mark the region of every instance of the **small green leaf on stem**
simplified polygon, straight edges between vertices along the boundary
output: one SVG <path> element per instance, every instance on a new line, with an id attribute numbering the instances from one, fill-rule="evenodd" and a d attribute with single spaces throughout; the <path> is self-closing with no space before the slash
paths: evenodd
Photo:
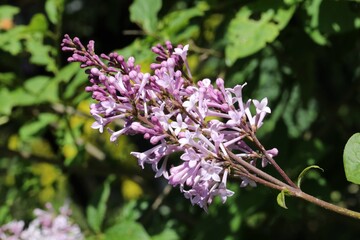
<path id="1" fill-rule="evenodd" d="M 357 134 L 352 135 L 348 141 L 347 142 L 344 149 L 343 158 L 344 167 L 347 180 L 356 184 L 360 184 L 360 133 L 355 133 Z"/>
<path id="2" fill-rule="evenodd" d="M 287 190 L 282 190 L 277 196 L 277 202 L 279 206 L 283 208 L 288 209 L 285 203 L 285 195 L 287 192 Z"/>
<path id="3" fill-rule="evenodd" d="M 313 168 L 319 169 L 324 172 L 324 170 L 320 167 L 316 165 L 312 165 L 307 167 L 299 174 L 297 181 L 297 186 L 300 188 L 301 183 L 303 178 L 307 172 L 311 169 L 315 169 Z"/>

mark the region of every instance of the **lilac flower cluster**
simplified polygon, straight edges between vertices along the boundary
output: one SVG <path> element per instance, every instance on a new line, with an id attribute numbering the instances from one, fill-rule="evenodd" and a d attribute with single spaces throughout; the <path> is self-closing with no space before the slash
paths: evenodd
<path id="1" fill-rule="evenodd" d="M 80 240 L 84 239 L 79 227 L 75 224 L 71 223 L 69 217 L 71 214 L 70 208 L 66 205 L 60 208 L 60 213 L 61 214 L 57 215 L 51 204 L 47 202 L 46 206 L 47 210 L 35 209 L 33 214 L 37 217 L 29 223 L 29 225 L 26 229 L 24 221 L 13 221 L 4 225 L 0 227 L 0 240 L 68 240 Z"/>
<path id="2" fill-rule="evenodd" d="M 155 146 L 144 152 L 131 152 L 137 158 L 139 164 L 143 169 L 145 163 L 150 164 L 156 173 L 155 177 L 164 176 L 172 186 L 179 186 L 180 190 L 193 204 L 197 204 L 205 210 L 212 202 L 215 196 L 219 196 L 223 202 L 235 193 L 227 188 L 227 176 L 236 174 L 240 171 L 231 172 L 236 161 L 229 156 L 228 151 L 234 151 L 239 158 L 248 160 L 251 164 L 256 165 L 256 159 L 262 159 L 262 166 L 266 165 L 267 161 L 262 155 L 251 149 L 245 140 L 249 138 L 249 133 L 254 132 L 262 126 L 265 115 L 271 112 L 267 98 L 260 100 L 248 100 L 244 102 L 242 98 L 242 90 L 246 84 L 238 85 L 233 88 L 225 88 L 223 79 L 218 78 L 213 85 L 210 79 L 204 79 L 193 84 L 191 73 L 187 61 L 188 45 L 174 47 L 169 41 L 163 46 L 159 44 L 151 49 L 157 55 L 156 62 L 151 64 L 152 74 L 141 72 L 140 66 L 136 65 L 134 56 L 125 60 L 123 56 L 115 53 L 96 55 L 94 51 L 94 41 L 90 41 L 86 48 L 76 36 L 73 40 L 66 34 L 62 43 L 62 50 L 72 52 L 72 56 L 67 59 L 71 62 L 81 62 L 81 67 L 86 69 L 91 86 L 86 87 L 86 91 L 92 92 L 92 96 L 97 102 L 90 105 L 90 112 L 96 120 L 91 128 L 97 129 L 102 133 L 106 126 L 111 135 L 110 140 L 115 141 L 123 134 L 129 135 L 141 134 Z M 180 161 L 169 162 L 169 155 L 175 152 L 181 152 Z M 255 182 L 246 177 L 246 174 L 238 174 L 243 179 L 242 186 L 249 184 L 255 186 Z M 122 122 L 122 127 L 119 131 L 109 127 L 110 122 Z M 273 157 L 277 154 L 277 149 L 272 149 L 266 152 Z M 251 107 L 255 109 L 255 114 L 250 109 Z"/>

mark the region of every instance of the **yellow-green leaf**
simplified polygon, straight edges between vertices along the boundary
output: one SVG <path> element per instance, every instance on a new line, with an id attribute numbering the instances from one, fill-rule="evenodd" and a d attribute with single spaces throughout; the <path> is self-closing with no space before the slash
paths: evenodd
<path id="1" fill-rule="evenodd" d="M 311 169 L 320 169 L 321 171 L 325 171 L 322 168 L 316 165 L 312 165 L 310 166 L 305 168 L 299 175 L 297 181 L 297 186 L 300 188 L 301 183 L 303 178 L 307 172 Z"/>
<path id="2" fill-rule="evenodd" d="M 345 146 L 343 157 L 344 167 L 347 180 L 356 184 L 360 184 L 360 133 L 355 133 L 357 134 L 352 135 L 348 141 Z"/>
<path id="3" fill-rule="evenodd" d="M 287 191 L 283 190 L 277 195 L 277 202 L 280 207 L 287 209 L 287 207 L 285 201 L 285 196 L 286 192 Z"/>

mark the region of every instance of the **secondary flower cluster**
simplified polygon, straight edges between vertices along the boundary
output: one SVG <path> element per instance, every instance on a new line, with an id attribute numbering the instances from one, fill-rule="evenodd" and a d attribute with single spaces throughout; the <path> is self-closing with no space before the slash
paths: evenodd
<path id="1" fill-rule="evenodd" d="M 25 224 L 24 221 L 13 221 L 2 226 L 0 226 L 0 240 L 68 240 L 80 240 L 84 239 L 79 227 L 77 225 L 70 222 L 69 217 L 71 213 L 70 209 L 66 205 L 60 208 L 60 213 L 58 216 L 50 203 L 49 202 L 46 206 L 47 210 L 35 209 L 33 214 L 37 217 L 33 220 L 32 220 L 27 228 L 24 228 Z"/>
<path id="2" fill-rule="evenodd" d="M 263 124 L 263 120 L 266 114 L 271 112 L 267 104 L 267 98 L 260 100 L 248 100 L 244 102 L 242 98 L 242 89 L 246 84 L 238 85 L 233 88 L 225 88 L 223 79 L 218 78 L 213 85 L 210 79 L 204 79 L 194 84 L 191 79 L 191 73 L 187 63 L 188 45 L 174 47 L 170 42 L 166 42 L 164 46 L 157 45 L 151 49 L 157 55 L 156 62 L 151 64 L 152 74 L 141 72 L 140 66 L 136 65 L 134 56 L 125 60 L 123 56 L 115 53 L 96 55 L 94 51 L 94 41 L 90 41 L 86 48 L 76 36 L 73 40 L 66 34 L 62 43 L 62 50 L 72 52 L 72 56 L 67 59 L 71 62 L 81 62 L 81 68 L 85 68 L 91 85 L 86 87 L 86 91 L 91 92 L 96 103 L 90 105 L 90 112 L 96 120 L 92 126 L 102 133 L 106 127 L 111 134 L 110 141 L 116 141 L 118 137 L 124 134 L 128 135 L 141 134 L 155 146 L 144 152 L 131 152 L 137 158 L 139 164 L 143 169 L 145 163 L 150 164 L 156 173 L 155 177 L 164 176 L 172 186 L 180 186 L 180 191 L 190 200 L 192 204 L 196 204 L 206 210 L 216 196 L 220 196 L 223 202 L 234 193 L 226 188 L 227 178 L 236 160 L 229 158 L 228 151 L 235 151 L 238 157 L 248 160 L 251 164 L 256 165 L 256 159 L 262 159 L 262 165 L 266 166 L 267 162 L 263 156 L 250 148 L 244 140 L 249 137 L 249 132 L 254 132 Z M 169 155 L 175 152 L 182 152 L 179 161 L 169 161 Z M 122 122 L 123 127 L 119 130 L 109 128 L 109 122 Z M 254 182 L 242 174 L 238 175 L 243 179 L 242 186 L 249 184 L 255 186 Z M 274 157 L 277 153 L 277 149 L 271 149 L 267 153 Z M 251 113 L 250 107 L 255 109 L 255 114 Z"/>

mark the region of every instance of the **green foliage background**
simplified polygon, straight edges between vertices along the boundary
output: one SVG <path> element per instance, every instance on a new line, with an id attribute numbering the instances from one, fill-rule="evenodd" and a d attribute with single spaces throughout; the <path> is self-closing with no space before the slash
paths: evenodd
<path id="1" fill-rule="evenodd" d="M 90 97 L 84 90 L 88 80 L 78 65 L 65 62 L 68 55 L 60 52 L 60 43 L 64 33 L 79 37 L 85 42 L 94 38 L 98 54 L 116 50 L 126 57 L 133 56 L 146 72 L 154 58 L 149 49 L 155 44 L 170 40 L 176 44 L 190 44 L 190 66 L 196 79 L 223 77 L 228 87 L 247 82 L 244 94 L 249 98 L 268 98 L 273 111 L 259 133 L 265 146 L 278 148 L 280 153 L 276 160 L 294 180 L 306 166 L 315 164 L 323 168 L 324 172 L 310 171 L 302 183 L 302 189 L 324 200 L 359 211 L 360 207 L 360 186 L 346 182 L 342 162 L 342 152 L 347 139 L 360 129 L 360 1 L 310 0 L 185 1 L 137 0 L 133 1 L 57 0 L 3 0 L 0 8 L 0 225 L 15 219 L 32 219 L 32 208 L 43 206 L 48 200 L 58 206 L 69 199 L 74 210 L 73 218 L 81 227 L 88 239 L 262 239 L 270 237 L 280 239 L 357 239 L 360 233 L 359 222 L 327 211 L 297 199 L 287 199 L 288 210 L 280 208 L 276 202 L 277 192 L 261 186 L 254 189 L 239 189 L 239 182 L 233 181 L 230 187 L 237 193 L 224 205 L 215 202 L 207 214 L 184 198 L 177 189 L 171 190 L 163 179 L 154 179 L 151 170 L 140 171 L 135 159 L 129 155 L 130 150 L 144 151 L 149 145 L 140 137 L 124 137 L 116 144 L 109 143 L 109 133 L 101 135 L 90 127 L 93 121 L 88 112 Z M 270 165 L 266 171 L 275 174 Z"/>

